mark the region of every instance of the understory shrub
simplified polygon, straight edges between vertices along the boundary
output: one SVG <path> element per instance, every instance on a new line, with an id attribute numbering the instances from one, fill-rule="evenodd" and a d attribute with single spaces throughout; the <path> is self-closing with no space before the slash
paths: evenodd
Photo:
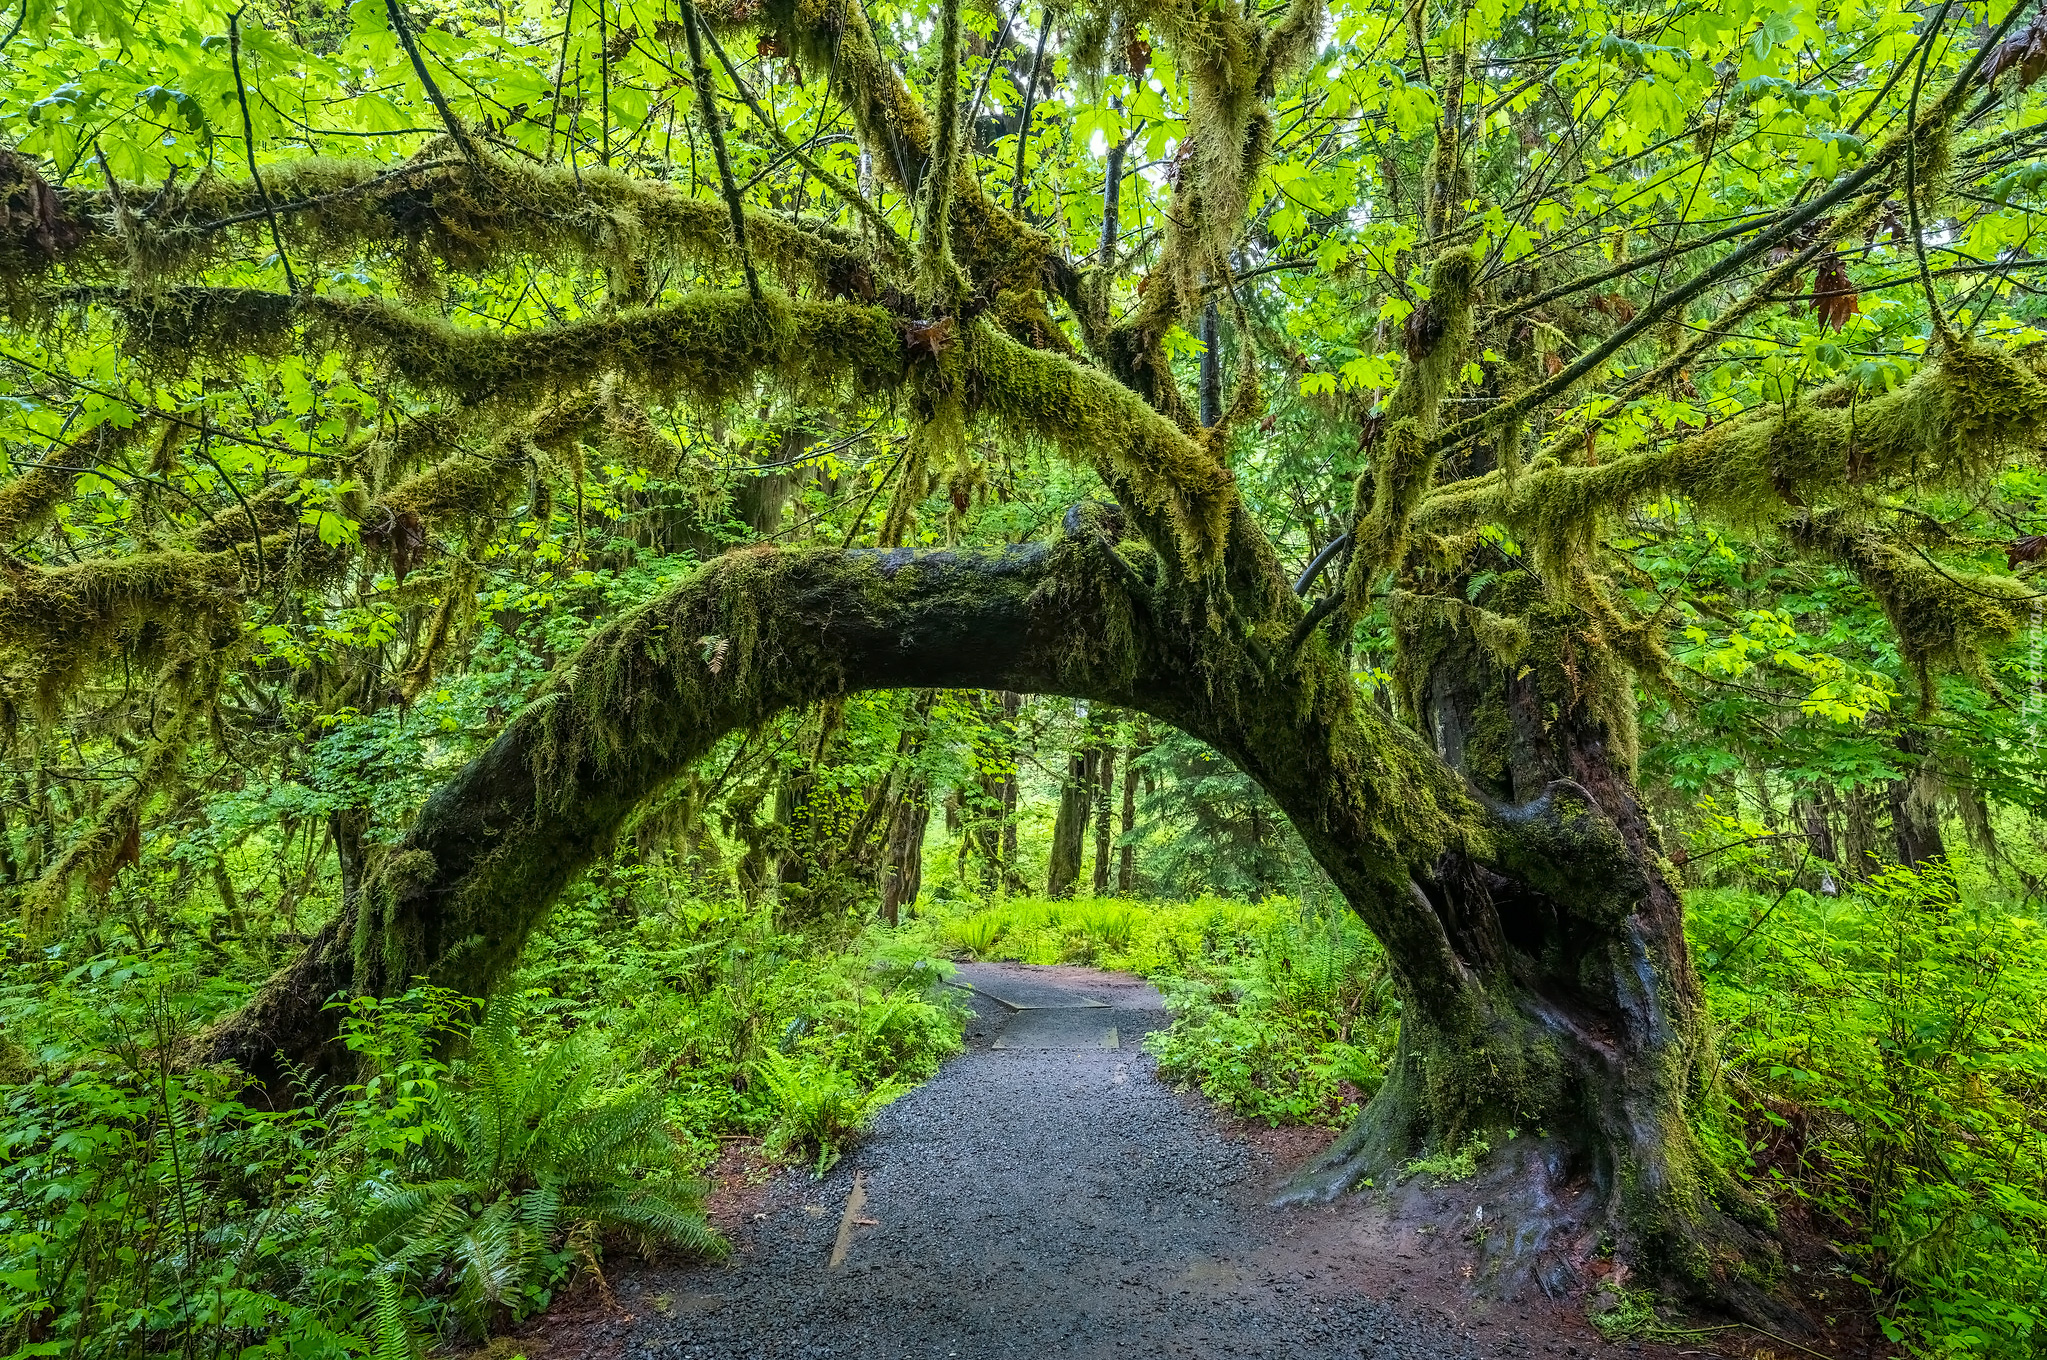
<path id="1" fill-rule="evenodd" d="M 2036 916 L 1964 896 L 1949 871 L 1891 868 L 1830 898 L 1793 889 L 1768 896 L 1722 889 L 1692 895 L 1693 923 L 1734 1115 L 1709 1131 L 1722 1155 L 1765 1193 L 1811 1203 L 1882 1301 L 1891 1335 L 1929 1355 L 2007 1359 L 2047 1355 L 2047 939 Z"/>
<path id="2" fill-rule="evenodd" d="M 349 1006 L 343 1037 L 366 1069 L 359 1083 L 315 1090 L 313 1103 L 274 1112 L 246 1104 L 234 1073 L 175 1066 L 189 997 L 148 959 L 98 960 L 59 979 L 99 997 L 98 1015 L 117 1040 L 98 1050 L 40 1049 L 38 1070 L 7 1089 L 0 1139 L 0 1343 L 10 1357 L 283 1354 L 312 1357 L 408 1353 L 420 1337 L 476 1336 L 540 1309 L 578 1261 L 594 1265 L 608 1239 L 708 1253 L 720 1250 L 666 1123 L 659 1088 L 608 1073 L 588 1044 L 571 1035 L 533 1049 L 519 1036 L 520 999 L 494 1003 L 452 1061 L 435 1055 L 435 1037 L 463 1028 L 461 999 L 432 989 Z M 42 992 L 13 985 L 6 994 L 8 1021 L 34 1020 Z"/>
<path id="3" fill-rule="evenodd" d="M 1166 1079 L 1194 1087 L 1238 1116 L 1282 1123 L 1340 1124 L 1377 1088 L 1393 1044 L 1394 1003 L 1380 948 L 1348 908 L 1304 907 L 1281 897 L 1250 903 L 1206 897 L 1184 903 L 1018 898 L 933 923 L 936 941 L 957 951 L 1034 963 L 1084 963 L 1139 972 L 1159 986 L 1175 1019 L 1170 1029 L 1146 1040 Z"/>

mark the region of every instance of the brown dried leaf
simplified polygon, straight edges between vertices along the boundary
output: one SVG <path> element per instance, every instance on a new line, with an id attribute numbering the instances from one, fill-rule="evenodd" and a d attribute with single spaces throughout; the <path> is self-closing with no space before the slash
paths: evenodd
<path id="1" fill-rule="evenodd" d="M 1810 305 L 1812 313 L 1820 318 L 1823 326 L 1839 331 L 1848 319 L 1859 312 L 1859 295 L 1848 275 L 1843 261 L 1837 252 L 1830 252 L 1819 261 Z"/>
<path id="2" fill-rule="evenodd" d="M 948 316 L 932 319 L 905 322 L 905 346 L 912 355 L 935 358 L 950 346 L 954 320 Z"/>
<path id="3" fill-rule="evenodd" d="M 1982 68 L 1985 81 L 1993 81 L 2006 70 L 2016 69 L 2018 73 L 2017 89 L 2024 90 L 2047 73 L 2047 14 L 2042 14 L 2025 28 L 1990 50 Z"/>
<path id="4" fill-rule="evenodd" d="M 0 148 L 0 237 L 31 241 L 52 259 L 76 245 L 80 237 L 80 229 L 67 218 L 55 193 L 26 156 Z"/>
<path id="5" fill-rule="evenodd" d="M 2008 566 L 2014 568 L 2020 564 L 2039 561 L 2047 557 L 2047 535 L 2026 535 L 2014 539 L 2007 547 Z"/>
<path id="6" fill-rule="evenodd" d="M 141 848 L 139 819 L 130 819 L 111 857 L 98 866 L 89 876 L 90 885 L 96 894 L 103 896 L 107 893 L 123 868 L 139 864 Z"/>
<path id="7" fill-rule="evenodd" d="M 1443 325 L 1430 303 L 1423 300 L 1405 319 L 1403 339 L 1406 354 L 1412 360 L 1420 360 L 1433 350 L 1443 334 Z"/>
<path id="8" fill-rule="evenodd" d="M 1637 307 L 1624 295 L 1617 292 L 1596 296 L 1592 304 L 1594 309 L 1623 324 L 1631 322 L 1637 314 Z"/>
<path id="9" fill-rule="evenodd" d="M 787 56 L 786 50 L 778 34 L 769 33 L 761 36 L 756 42 L 756 55 L 763 58 L 774 58 Z"/>
<path id="10" fill-rule="evenodd" d="M 1153 51 L 1151 43 L 1134 34 L 1125 43 L 1124 54 L 1130 76 L 1135 80 L 1143 80 Z"/>

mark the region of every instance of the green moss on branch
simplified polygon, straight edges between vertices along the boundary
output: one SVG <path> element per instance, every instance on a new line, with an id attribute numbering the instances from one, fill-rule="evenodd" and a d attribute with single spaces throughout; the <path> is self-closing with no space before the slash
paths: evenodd
<path id="1" fill-rule="evenodd" d="M 1861 504 L 1875 490 L 1980 485 L 2014 450 L 2038 450 L 2047 435 L 2047 386 L 2023 363 L 1995 347 L 1957 345 L 1896 391 L 1870 400 L 1828 406 L 1810 405 L 1730 420 L 1698 436 L 1597 464 L 1532 466 L 1510 481 L 1499 471 L 1432 492 L 1417 513 L 1416 528 L 1442 537 L 1487 524 L 1502 524 L 1533 549 L 1540 570 L 1565 580 L 1606 517 L 1661 496 L 1681 495 L 1709 518 L 1743 527 L 1772 527 L 1790 510 Z"/>
<path id="2" fill-rule="evenodd" d="M 613 270 L 635 262 L 737 267 L 726 205 L 604 168 L 542 166 L 488 156 L 473 166 L 461 157 L 423 155 L 402 168 L 370 159 L 312 158 L 266 165 L 262 175 L 288 249 L 298 258 L 330 262 L 386 257 L 422 278 L 430 261 L 460 272 L 483 272 L 530 258 L 556 267 L 566 258 Z M 130 215 L 125 235 L 116 228 L 112 197 L 105 191 L 63 193 L 62 209 L 79 228 L 58 258 L 77 274 L 127 278 L 141 288 L 188 281 L 207 270 L 271 248 L 263 193 L 247 180 L 211 176 L 152 212 Z M 848 230 L 814 219 L 751 210 L 746 226 L 752 254 L 789 284 L 812 283 L 836 293 L 873 285 L 868 253 Z M 128 185 L 122 197 L 131 204 L 152 200 L 155 188 Z"/>

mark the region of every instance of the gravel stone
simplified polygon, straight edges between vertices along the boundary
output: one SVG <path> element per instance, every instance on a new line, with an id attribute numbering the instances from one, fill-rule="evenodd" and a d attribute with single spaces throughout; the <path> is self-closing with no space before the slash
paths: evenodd
<path id="1" fill-rule="evenodd" d="M 1248 1145 L 1225 1137 L 1211 1108 L 1160 1083 L 1140 1040 L 1167 1019 L 1149 987 L 1087 991 L 1113 1008 L 1084 1018 L 1117 1027 L 1121 1049 L 990 1049 L 1017 1012 L 975 993 L 968 1051 L 878 1115 L 871 1136 L 820 1180 L 792 1171 L 770 1188 L 764 1216 L 727 1263 L 665 1276 L 634 1301 L 626 1355 L 654 1360 L 995 1360 L 1010 1357 L 1284 1357 L 1288 1360 L 1453 1360 L 1527 1352 L 1482 1350 L 1445 1315 L 1366 1296 L 1309 1257 L 1277 1270 L 1293 1211 L 1267 1208 L 1271 1174 Z M 866 1195 L 842 1266 L 828 1266 L 856 1175 Z"/>

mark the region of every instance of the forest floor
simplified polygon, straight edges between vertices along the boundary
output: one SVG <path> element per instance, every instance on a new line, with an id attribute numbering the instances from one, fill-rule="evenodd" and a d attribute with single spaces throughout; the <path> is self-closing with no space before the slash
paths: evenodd
<path id="1" fill-rule="evenodd" d="M 1485 1238 L 1457 1229 L 1471 1221 L 1473 1186 L 1403 1194 L 1396 1209 L 1362 1195 L 1333 1206 L 1271 1207 L 1288 1175 L 1327 1140 L 1316 1131 L 1246 1128 L 1157 1080 L 1140 1038 L 1168 1021 L 1158 993 L 1134 977 L 1075 967 L 963 964 L 955 981 L 972 987 L 968 1050 L 878 1116 L 871 1135 L 820 1180 L 803 1169 L 764 1169 L 742 1144 L 720 1164 L 711 1213 L 735 1247 L 726 1263 L 682 1268 L 617 1267 L 492 1348 L 538 1360 L 993 1360 L 997 1357 L 1287 1357 L 1291 1360 L 1490 1360 L 1494 1357 L 1861 1356 L 1817 1340 L 1812 1348 L 1725 1329 L 1684 1343 L 1607 1342 L 1584 1318 L 1582 1289 L 1553 1300 L 1532 1280 L 1509 1297 L 1488 1297 L 1478 1275 Z"/>

